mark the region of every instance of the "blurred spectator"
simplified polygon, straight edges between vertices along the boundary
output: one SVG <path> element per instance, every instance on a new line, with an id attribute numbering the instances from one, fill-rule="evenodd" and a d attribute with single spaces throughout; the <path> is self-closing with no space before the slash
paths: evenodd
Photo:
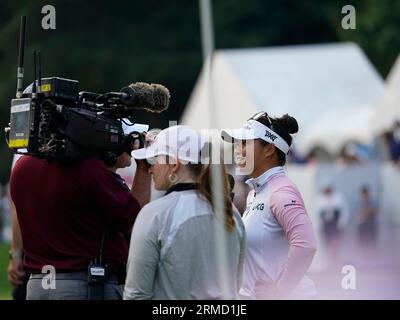
<path id="1" fill-rule="evenodd" d="M 348 204 L 343 196 L 339 191 L 335 190 L 331 184 L 328 184 L 323 187 L 322 193 L 317 202 L 317 211 L 321 220 L 322 224 L 324 237 L 327 243 L 328 243 L 339 237 L 341 232 L 348 222 L 349 218 Z"/>
<path id="2" fill-rule="evenodd" d="M 353 143 L 347 143 L 343 148 L 340 154 L 340 158 L 339 161 L 345 165 L 350 165 L 359 164 L 361 161 L 360 156 L 357 149 L 357 144 Z"/>
<path id="3" fill-rule="evenodd" d="M 358 207 L 357 217 L 359 221 L 358 232 L 360 243 L 363 246 L 372 246 L 376 243 L 377 231 L 377 224 L 376 220 L 377 210 L 377 206 L 376 201 L 373 200 L 370 194 L 369 186 L 362 186 L 360 191 L 361 191 L 361 200 L 359 208 Z"/>
<path id="4" fill-rule="evenodd" d="M 391 157 L 388 145 L 389 145 L 389 138 L 390 132 L 385 132 L 380 135 L 374 138 L 372 146 L 373 153 L 373 157 L 375 160 L 384 161 L 388 161 L 392 158 Z"/>
<path id="5" fill-rule="evenodd" d="M 11 203 L 10 202 L 10 198 L 8 185 L 6 185 L 1 188 L 0 189 L 1 190 L 0 195 L 0 242 L 7 240 L 9 240 L 9 238 L 6 231 L 9 227 L 9 223 L 10 207 Z"/>
<path id="6" fill-rule="evenodd" d="M 287 156 L 287 163 L 290 164 L 303 164 L 307 163 L 307 161 L 306 157 L 303 157 L 297 152 L 296 147 L 297 146 L 293 145 Z"/>
<path id="7" fill-rule="evenodd" d="M 306 163 L 310 165 L 314 165 L 323 162 L 329 162 L 333 160 L 334 158 L 329 152 L 328 150 L 321 146 L 314 146 L 308 154 L 305 159 Z"/>
<path id="8" fill-rule="evenodd" d="M 347 202 L 344 197 L 339 191 L 335 190 L 332 184 L 327 182 L 322 188 L 322 192 L 319 197 L 316 205 L 317 213 L 319 217 L 325 246 L 328 254 L 328 266 L 333 267 L 339 262 L 338 260 L 340 248 L 340 239 L 346 226 L 347 226 L 349 219 L 349 211 Z"/>
<path id="9" fill-rule="evenodd" d="M 391 158 L 394 162 L 400 163 L 400 121 L 396 120 L 394 124 L 392 133 L 389 138 L 389 146 L 390 150 Z"/>
<path id="10" fill-rule="evenodd" d="M 5 213 L 3 211 L 3 203 L 2 199 L 3 189 L 0 183 L 0 197 L 1 195 L 0 202 L 0 244 L 3 240 L 3 231 L 4 227 Z"/>

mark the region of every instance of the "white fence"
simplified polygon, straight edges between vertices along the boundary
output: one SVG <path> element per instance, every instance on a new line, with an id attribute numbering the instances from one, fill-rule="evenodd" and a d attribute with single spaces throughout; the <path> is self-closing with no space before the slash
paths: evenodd
<path id="1" fill-rule="evenodd" d="M 297 166 L 292 165 L 288 167 L 288 175 L 298 186 L 306 203 L 306 207 L 316 231 L 319 247 L 311 271 L 319 271 L 324 268 L 327 253 L 322 243 L 321 233 L 318 229 L 319 223 L 319 217 L 316 211 L 316 201 L 322 185 L 329 180 L 337 190 L 340 190 L 347 201 L 350 209 L 350 222 L 345 235 L 345 243 L 350 244 L 355 243 L 355 229 L 356 219 L 355 215 L 360 201 L 360 187 L 366 184 L 369 188 L 373 199 L 377 201 L 379 208 L 377 218 L 379 229 L 378 245 L 385 257 L 381 260 L 398 265 L 400 261 L 400 254 L 394 254 L 394 250 L 400 245 L 400 168 L 391 163 L 367 163 L 363 164 L 350 166 L 344 166 L 336 164 L 327 165 Z M 351 249 L 351 244 L 347 247 L 348 254 Z"/>

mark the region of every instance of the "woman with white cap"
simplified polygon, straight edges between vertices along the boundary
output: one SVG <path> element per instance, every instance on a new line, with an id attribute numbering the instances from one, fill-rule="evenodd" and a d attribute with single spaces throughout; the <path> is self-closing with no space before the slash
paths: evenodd
<path id="1" fill-rule="evenodd" d="M 316 292 L 314 284 L 305 274 L 311 264 L 316 248 L 316 242 L 310 220 L 306 212 L 305 206 L 299 191 L 295 184 L 288 178 L 283 168 L 292 140 L 291 134 L 296 133 L 298 129 L 297 121 L 287 114 L 280 118 L 270 118 L 266 112 L 260 112 L 249 119 L 241 129 L 231 130 L 227 129 L 222 131 L 223 140 L 235 139 L 235 154 L 240 170 L 251 168 L 247 173 L 252 177 L 245 182 L 252 188 L 248 195 L 246 209 L 242 217 L 246 228 L 246 251 L 244 267 L 243 282 L 240 292 L 240 297 L 244 299 L 287 299 L 295 298 L 299 299 L 316 298 Z"/>
<path id="2" fill-rule="evenodd" d="M 143 207 L 136 220 L 132 233 L 127 269 L 127 275 L 123 299 L 220 299 L 224 297 L 219 286 L 214 226 L 217 218 L 213 208 L 210 181 L 210 165 L 202 163 L 201 159 L 207 151 L 208 145 L 197 131 L 186 126 L 173 126 L 161 131 L 150 146 L 132 152 L 132 156 L 137 159 L 147 159 L 151 164 L 149 171 L 152 175 L 155 189 L 167 191 L 165 195 Z M 233 206 L 230 197 L 225 171 L 224 172 L 224 188 L 222 192 L 225 205 L 225 219 L 224 224 L 227 230 L 226 244 L 228 249 L 227 277 L 230 278 L 227 298 L 235 299 L 240 288 L 244 253 L 244 227 L 239 214 Z"/>

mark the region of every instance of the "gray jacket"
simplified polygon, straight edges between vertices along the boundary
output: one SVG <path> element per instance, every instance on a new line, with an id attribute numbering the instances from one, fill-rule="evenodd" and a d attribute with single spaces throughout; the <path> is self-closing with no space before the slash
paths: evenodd
<path id="1" fill-rule="evenodd" d="M 127 268 L 127 275 L 124 293 L 124 299 L 222 299 L 222 292 L 219 286 L 214 223 L 215 217 L 210 204 L 206 201 L 194 190 L 173 192 L 144 206 L 137 217 L 132 233 Z M 243 267 L 245 232 L 241 218 L 235 207 L 234 214 L 235 226 L 233 231 L 229 232 L 226 240 L 228 269 L 225 273 L 229 280 L 229 299 L 236 299 L 241 284 Z"/>

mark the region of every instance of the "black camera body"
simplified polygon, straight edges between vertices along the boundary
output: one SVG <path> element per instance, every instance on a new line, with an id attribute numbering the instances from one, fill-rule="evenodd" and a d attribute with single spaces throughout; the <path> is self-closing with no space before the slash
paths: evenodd
<path id="1" fill-rule="evenodd" d="M 102 94 L 91 92 L 79 92 L 79 81 L 57 77 L 41 78 L 41 53 L 34 51 L 34 82 L 23 92 L 24 59 L 26 16 L 21 16 L 21 22 L 17 77 L 17 84 L 16 99 L 12 99 L 11 106 L 10 127 L 5 128 L 7 142 L 9 147 L 16 153 L 33 155 L 42 158 L 67 162 L 79 160 L 93 153 L 101 156 L 108 166 L 112 166 L 119 155 L 125 151 L 130 154 L 135 139 L 139 139 L 143 146 L 143 134 L 135 131 L 125 136 L 122 124 L 132 125 L 132 118 L 135 110 L 143 110 L 159 113 L 167 109 L 169 104 L 170 96 L 168 89 L 161 85 L 139 82 L 133 83 L 117 92 L 110 92 Z M 130 124 L 126 123 L 125 118 L 129 120 Z"/>
<path id="2" fill-rule="evenodd" d="M 84 92 L 79 93 L 79 81 L 54 77 L 41 79 L 41 84 L 36 84 L 37 92 L 23 93 L 22 98 L 12 99 L 11 107 L 10 129 L 8 135 L 8 144 L 11 149 L 26 149 L 28 153 L 42 158 L 67 161 L 78 160 L 91 153 L 110 154 L 117 156 L 123 152 L 123 148 L 126 144 L 120 117 L 123 115 L 115 111 L 118 106 L 118 101 L 107 98 L 97 99 L 102 95 Z"/>

